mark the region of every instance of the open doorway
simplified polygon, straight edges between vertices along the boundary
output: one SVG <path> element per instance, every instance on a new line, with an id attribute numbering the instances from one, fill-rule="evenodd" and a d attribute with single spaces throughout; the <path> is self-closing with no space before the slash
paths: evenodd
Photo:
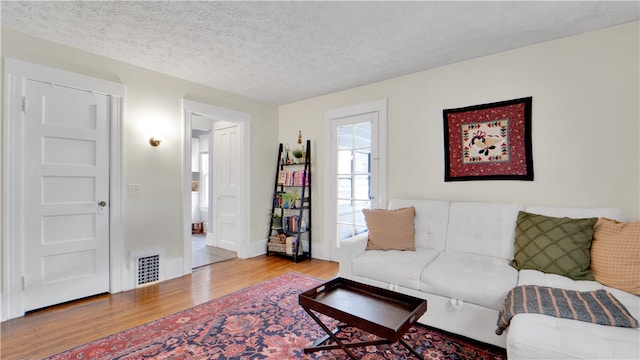
<path id="1" fill-rule="evenodd" d="M 185 274 L 190 273 L 192 268 L 235 257 L 247 258 L 246 252 L 250 245 L 248 229 L 250 223 L 249 212 L 248 170 L 248 122 L 250 118 L 248 114 L 204 104 L 183 100 L 185 127 L 184 168 L 184 221 L 185 231 L 184 244 Z"/>
<path id="2" fill-rule="evenodd" d="M 191 191 L 192 269 L 218 262 L 236 258 L 237 254 L 235 249 L 227 249 L 217 246 L 216 237 L 215 223 L 210 215 L 211 181 L 211 171 L 214 159 L 211 155 L 212 132 L 209 128 L 213 123 L 207 118 L 199 116 L 192 118 L 192 131 L 191 172 L 192 176 Z M 199 126 L 208 128 L 203 129 L 195 128 Z"/>

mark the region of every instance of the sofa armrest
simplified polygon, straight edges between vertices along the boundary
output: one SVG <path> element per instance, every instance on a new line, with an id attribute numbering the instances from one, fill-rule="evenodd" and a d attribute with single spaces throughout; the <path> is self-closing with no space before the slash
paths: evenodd
<path id="1" fill-rule="evenodd" d="M 344 278 L 351 279 L 352 277 L 352 263 L 353 259 L 364 252 L 368 241 L 368 233 L 363 233 L 352 238 L 345 240 L 340 243 L 340 247 L 337 252 L 338 253 L 339 271 L 339 276 Z"/>

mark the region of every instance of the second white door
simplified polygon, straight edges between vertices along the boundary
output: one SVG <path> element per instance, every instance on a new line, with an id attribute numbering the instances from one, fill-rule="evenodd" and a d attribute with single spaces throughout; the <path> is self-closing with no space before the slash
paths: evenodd
<path id="1" fill-rule="evenodd" d="M 240 206 L 239 197 L 241 166 L 240 160 L 241 140 L 237 124 L 225 121 L 221 121 L 214 124 L 213 138 L 213 168 L 214 214 L 213 218 L 216 243 L 217 246 L 231 251 L 237 251 L 240 236 L 238 216 Z"/>

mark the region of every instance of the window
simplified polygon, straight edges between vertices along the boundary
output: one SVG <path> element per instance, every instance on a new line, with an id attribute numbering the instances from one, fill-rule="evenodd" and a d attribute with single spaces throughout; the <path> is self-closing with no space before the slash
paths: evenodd
<path id="1" fill-rule="evenodd" d="M 338 242 L 366 231 L 366 225 L 362 210 L 370 208 L 372 195 L 371 190 L 371 130 L 372 124 L 369 120 L 365 122 L 337 126 L 337 175 L 336 179 L 337 187 L 337 238 Z"/>

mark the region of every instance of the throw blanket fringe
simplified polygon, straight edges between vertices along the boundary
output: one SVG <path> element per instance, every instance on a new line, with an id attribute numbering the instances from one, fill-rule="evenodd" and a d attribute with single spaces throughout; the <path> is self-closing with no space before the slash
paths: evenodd
<path id="1" fill-rule="evenodd" d="M 506 296 L 497 323 L 496 335 L 501 335 L 509 325 L 514 315 L 521 313 L 533 313 L 588 322 L 605 325 L 634 328 L 638 327 L 638 322 L 620 302 L 610 293 L 603 289 L 586 292 L 581 292 L 563 289 L 531 285 L 524 285 L 513 288 Z"/>

